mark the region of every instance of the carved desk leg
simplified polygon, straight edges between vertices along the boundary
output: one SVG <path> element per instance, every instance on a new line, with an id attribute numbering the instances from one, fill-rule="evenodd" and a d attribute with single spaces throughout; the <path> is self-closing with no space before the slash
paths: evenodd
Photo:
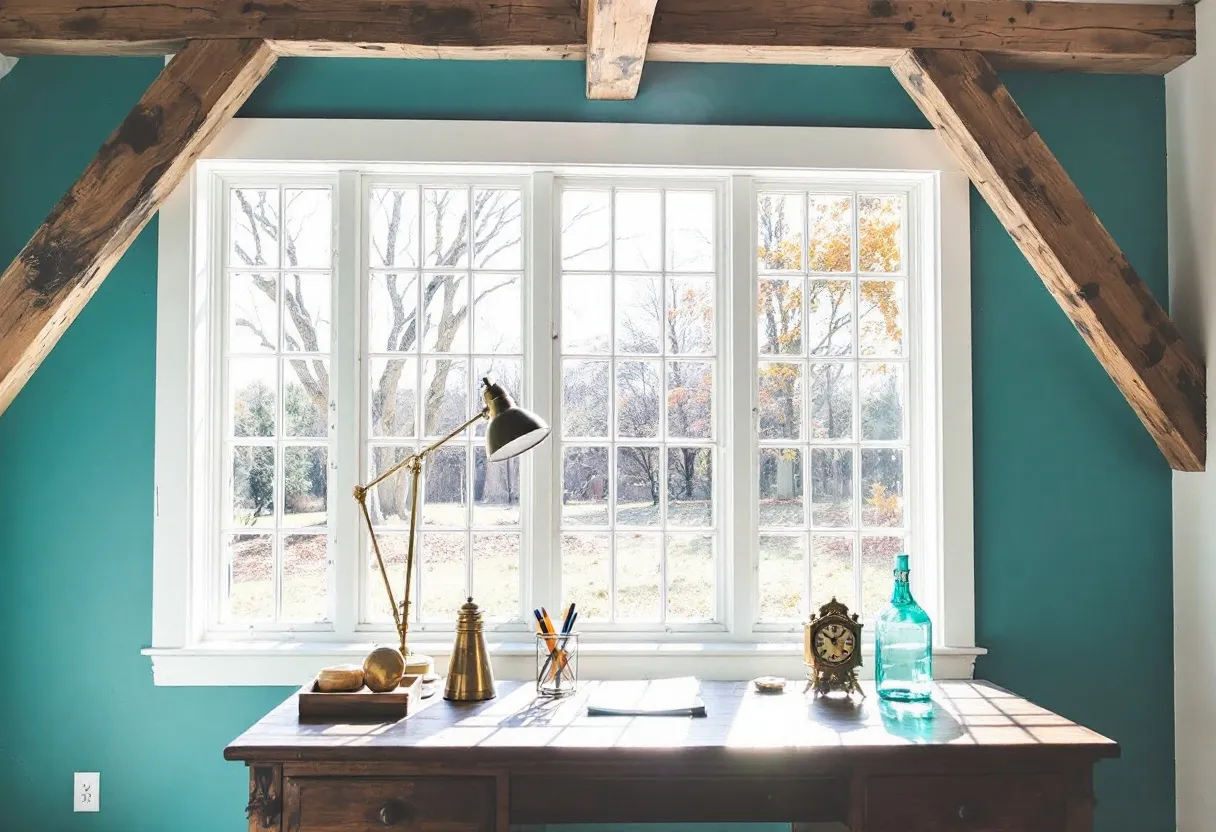
<path id="1" fill-rule="evenodd" d="M 254 764 L 250 766 L 250 778 L 249 799 L 246 809 L 249 832 L 267 832 L 267 830 L 281 830 L 282 802 L 282 767 L 278 765 Z"/>

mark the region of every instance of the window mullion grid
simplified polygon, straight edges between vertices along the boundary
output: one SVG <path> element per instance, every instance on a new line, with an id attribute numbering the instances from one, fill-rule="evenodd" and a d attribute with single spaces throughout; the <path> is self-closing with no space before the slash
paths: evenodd
<path id="1" fill-rule="evenodd" d="M 465 406 L 470 416 L 476 407 L 478 398 L 475 375 L 475 360 L 473 356 L 475 319 L 473 274 L 474 270 L 474 236 L 475 216 L 474 188 L 470 183 L 466 190 L 467 209 L 466 248 L 468 257 L 466 313 L 468 337 L 466 368 L 467 387 L 469 398 Z M 474 595 L 473 535 L 474 471 L 476 426 L 466 429 L 464 437 L 465 441 L 466 521 L 465 550 L 465 580 L 466 598 Z M 520 391 L 511 391 L 513 395 L 520 395 Z"/>
<path id="2" fill-rule="evenodd" d="M 727 220 L 722 239 L 729 239 L 729 263 L 723 262 L 718 270 L 715 295 L 726 302 L 716 309 L 719 326 L 718 364 L 728 384 L 721 386 L 721 409 L 731 408 L 729 417 L 719 419 L 722 431 L 719 443 L 730 452 L 724 454 L 728 475 L 719 491 L 718 524 L 725 531 L 716 538 L 727 544 L 727 551 L 716 553 L 720 563 L 716 573 L 720 585 L 716 597 L 730 606 L 721 613 L 732 637 L 741 638 L 750 633 L 759 617 L 759 534 L 757 442 L 759 423 L 756 405 L 759 352 L 755 328 L 758 279 L 756 265 L 756 227 L 758 223 L 755 188 L 751 177 L 738 175 L 731 178 L 729 189 L 730 204 L 720 209 Z"/>
<path id="3" fill-rule="evenodd" d="M 364 365 L 359 356 L 359 345 L 365 325 L 361 268 L 367 260 L 361 232 L 363 211 L 368 201 L 360 176 L 355 170 L 339 172 L 334 202 L 336 219 L 336 266 L 331 289 L 335 314 L 331 337 L 331 377 L 330 428 L 333 441 L 330 469 L 333 473 L 329 490 L 332 520 L 329 524 L 331 605 L 330 612 L 335 631 L 342 637 L 352 639 L 359 620 L 360 592 L 364 547 L 358 505 L 348 496 L 362 479 L 365 463 L 363 453 L 368 432 L 364 415 Z"/>
<path id="4" fill-rule="evenodd" d="M 556 257 L 555 229 L 561 217 L 555 206 L 554 176 L 540 171 L 531 175 L 523 215 L 531 244 L 526 248 L 527 268 L 521 280 L 521 293 L 525 307 L 522 334 L 524 384 L 530 399 L 540 416 L 548 421 L 554 433 L 550 441 L 541 444 L 521 460 L 521 476 L 530 485 L 524 498 L 521 488 L 522 536 L 520 575 L 530 577 L 521 585 L 520 613 L 526 626 L 531 627 L 530 607 L 560 604 L 561 588 L 561 553 L 560 500 L 562 491 L 561 358 L 555 337 L 559 329 L 552 324 L 560 313 L 560 262 Z"/>
<path id="5" fill-rule="evenodd" d="M 608 524 L 609 530 L 610 571 L 609 578 L 609 621 L 614 624 L 618 622 L 617 584 L 618 568 L 617 522 L 616 499 L 617 495 L 619 418 L 618 376 L 616 318 L 616 265 L 615 250 L 616 228 L 616 188 L 611 186 L 608 190 L 609 196 L 608 278 L 609 286 L 609 414 L 610 418 L 608 462 L 610 491 Z"/>
<path id="6" fill-rule="evenodd" d="M 862 526 L 862 470 L 861 399 L 860 394 L 862 367 L 860 360 L 861 325 L 860 320 L 860 294 L 861 290 L 860 271 L 859 197 L 857 192 L 851 192 L 850 197 L 852 203 L 851 218 L 851 265 L 852 325 L 853 335 L 851 349 L 854 367 L 852 391 L 853 405 L 852 424 L 854 445 L 853 476 L 853 519 L 855 531 L 854 566 L 854 611 L 861 608 L 863 585 L 862 575 L 863 567 L 861 530 Z"/>
<path id="7" fill-rule="evenodd" d="M 659 446 L 656 450 L 659 476 L 659 491 L 660 505 L 659 526 L 660 530 L 659 621 L 666 624 L 668 607 L 667 590 L 667 565 L 668 491 L 668 452 L 669 434 L 667 398 L 668 394 L 670 359 L 667 326 L 667 304 L 670 267 L 666 233 L 667 225 L 667 189 L 662 187 L 659 191 L 660 205 L 659 222 L 660 262 L 661 271 L 659 276 L 660 294 L 659 312 L 660 322 Z M 615 324 L 615 304 L 613 318 Z"/>

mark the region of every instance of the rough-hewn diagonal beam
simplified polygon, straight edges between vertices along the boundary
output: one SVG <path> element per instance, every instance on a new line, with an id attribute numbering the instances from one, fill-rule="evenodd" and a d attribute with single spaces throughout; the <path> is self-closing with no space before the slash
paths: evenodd
<path id="1" fill-rule="evenodd" d="M 587 11 L 587 44 L 586 95 L 591 99 L 628 100 L 636 97 L 646 54 L 656 0 L 589 0 Z"/>
<path id="2" fill-rule="evenodd" d="M 219 130 L 226 124 L 273 66 L 277 55 L 261 40 L 191 41 L 170 62 L 9 267 L 0 276 L 0 413 L 7 407 L 151 217 Z"/>
<path id="3" fill-rule="evenodd" d="M 1161 306 L 1157 303 L 1056 158 L 1033 128 L 982 54 L 963 51 L 914 50 L 894 63 L 894 74 L 955 154 L 976 186 L 1147 427 L 1172 466 L 1180 470 L 1203 470 L 1206 450 L 1206 378 L 1203 364 L 1184 342 Z"/>
<path id="4" fill-rule="evenodd" d="M 658 60 L 822 64 L 888 65 L 910 48 L 974 49 L 985 53 L 997 67 L 1161 74 L 1195 55 L 1195 15 L 1193 6 L 1113 3 L 1031 2 L 1012 0 L 662 0 L 654 16 L 647 59 Z M 165 54 L 191 38 L 265 38 L 284 54 L 483 58 L 584 59 L 588 23 L 574 0 L 265 0 L 3 0 L 0 4 L 0 51 L 10 55 L 44 53 Z"/>

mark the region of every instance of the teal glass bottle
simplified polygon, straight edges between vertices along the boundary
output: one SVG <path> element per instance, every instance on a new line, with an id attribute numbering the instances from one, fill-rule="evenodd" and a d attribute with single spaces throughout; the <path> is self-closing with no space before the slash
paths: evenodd
<path id="1" fill-rule="evenodd" d="M 894 574 L 895 580 L 891 602 L 878 613 L 875 624 L 875 680 L 880 699 L 897 702 L 930 702 L 932 686 L 932 624 L 928 615 L 913 598 L 909 583 L 909 555 L 897 554 Z"/>

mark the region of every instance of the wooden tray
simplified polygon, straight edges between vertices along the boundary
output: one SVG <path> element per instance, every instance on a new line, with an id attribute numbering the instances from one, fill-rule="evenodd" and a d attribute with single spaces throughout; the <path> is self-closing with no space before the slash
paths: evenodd
<path id="1" fill-rule="evenodd" d="M 315 720 L 323 718 L 332 721 L 394 721 L 404 717 L 408 714 L 410 700 L 422 694 L 422 676 L 407 676 L 395 691 L 380 693 L 373 692 L 365 686 L 358 691 L 326 693 L 316 690 L 315 680 L 301 688 L 298 695 L 298 705 L 299 717 L 303 720 Z"/>

